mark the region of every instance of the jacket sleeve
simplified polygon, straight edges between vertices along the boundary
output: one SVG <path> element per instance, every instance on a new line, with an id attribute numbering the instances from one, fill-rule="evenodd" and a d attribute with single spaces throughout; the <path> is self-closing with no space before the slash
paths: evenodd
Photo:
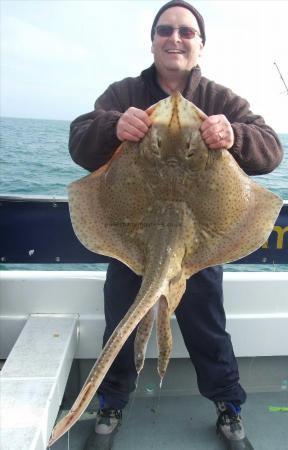
<path id="1" fill-rule="evenodd" d="M 234 132 L 234 146 L 229 150 L 242 169 L 249 175 L 259 175 L 268 173 L 274 170 L 280 163 L 283 157 L 283 149 L 277 135 L 272 128 L 267 125 L 262 117 L 254 114 L 250 111 L 250 107 L 247 101 L 242 98 L 237 96 L 228 90 L 223 114 L 224 113 L 230 122 Z"/>
<path id="2" fill-rule="evenodd" d="M 94 171 L 107 162 L 121 143 L 116 136 L 116 125 L 121 115 L 125 110 L 121 105 L 115 89 L 112 84 L 96 101 L 94 111 L 88 113 L 80 116 L 73 121 L 70 126 L 69 149 L 72 159 L 80 166 L 90 171 Z"/>

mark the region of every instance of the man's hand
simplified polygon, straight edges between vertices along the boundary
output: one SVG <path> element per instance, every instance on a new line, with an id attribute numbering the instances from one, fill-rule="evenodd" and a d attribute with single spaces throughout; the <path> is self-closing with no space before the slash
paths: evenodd
<path id="1" fill-rule="evenodd" d="M 224 115 L 220 114 L 218 115 L 213 115 L 207 118 L 202 124 L 200 130 L 202 134 L 202 138 L 207 146 L 212 149 L 229 149 L 233 146 L 234 142 L 234 133 L 230 123 Z"/>
<path id="2" fill-rule="evenodd" d="M 116 129 L 117 138 L 121 141 L 127 140 L 128 141 L 137 142 L 144 137 L 148 130 L 151 124 L 151 119 L 145 111 L 138 109 L 134 107 L 130 107 L 123 114 L 118 121 Z"/>

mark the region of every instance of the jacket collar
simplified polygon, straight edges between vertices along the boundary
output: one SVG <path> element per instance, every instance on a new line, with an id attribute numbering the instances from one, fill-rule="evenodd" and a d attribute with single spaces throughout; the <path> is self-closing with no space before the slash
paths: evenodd
<path id="1" fill-rule="evenodd" d="M 157 81 L 155 64 L 153 63 L 150 67 L 142 71 L 141 76 L 151 93 L 157 102 L 158 101 L 168 96 L 168 94 L 162 90 Z M 190 72 L 186 87 L 185 88 L 182 95 L 186 98 L 192 99 L 195 92 L 199 84 L 201 77 L 201 70 L 198 65 L 193 68 Z"/>

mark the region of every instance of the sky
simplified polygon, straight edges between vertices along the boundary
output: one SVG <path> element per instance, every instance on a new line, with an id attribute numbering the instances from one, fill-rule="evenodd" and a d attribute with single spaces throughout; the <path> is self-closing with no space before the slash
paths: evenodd
<path id="1" fill-rule="evenodd" d="M 92 110 L 96 98 L 113 82 L 128 76 L 136 76 L 153 62 L 151 51 L 150 29 L 155 15 L 165 1 L 147 0 L 21 0 L 0 0 L 1 12 L 1 74 L 0 78 L 1 100 L 1 115 L 11 117 L 39 118 L 69 120 Z M 200 63 L 203 75 L 227 87 L 248 100 L 254 113 L 262 115 L 267 123 L 278 132 L 288 132 L 288 95 L 274 63 L 276 62 L 288 86 L 288 0 L 221 0 L 193 0 L 192 4 L 201 12 L 205 21 L 207 40 Z"/>

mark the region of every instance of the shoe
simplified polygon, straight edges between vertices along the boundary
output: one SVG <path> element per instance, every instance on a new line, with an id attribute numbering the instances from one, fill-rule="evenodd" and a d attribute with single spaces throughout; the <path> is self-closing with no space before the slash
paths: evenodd
<path id="1" fill-rule="evenodd" d="M 227 450 L 255 450 L 246 436 L 242 420 L 240 413 L 242 409 L 231 402 L 217 402 L 216 405 L 217 410 L 218 418 L 216 425 L 216 429 L 219 436 L 224 442 Z"/>
<path id="2" fill-rule="evenodd" d="M 111 450 L 113 444 L 114 438 L 121 424 L 122 418 L 122 411 L 113 409 L 99 409 L 97 413 L 96 423 L 95 428 L 92 433 L 88 438 L 84 446 L 84 450 Z"/>

